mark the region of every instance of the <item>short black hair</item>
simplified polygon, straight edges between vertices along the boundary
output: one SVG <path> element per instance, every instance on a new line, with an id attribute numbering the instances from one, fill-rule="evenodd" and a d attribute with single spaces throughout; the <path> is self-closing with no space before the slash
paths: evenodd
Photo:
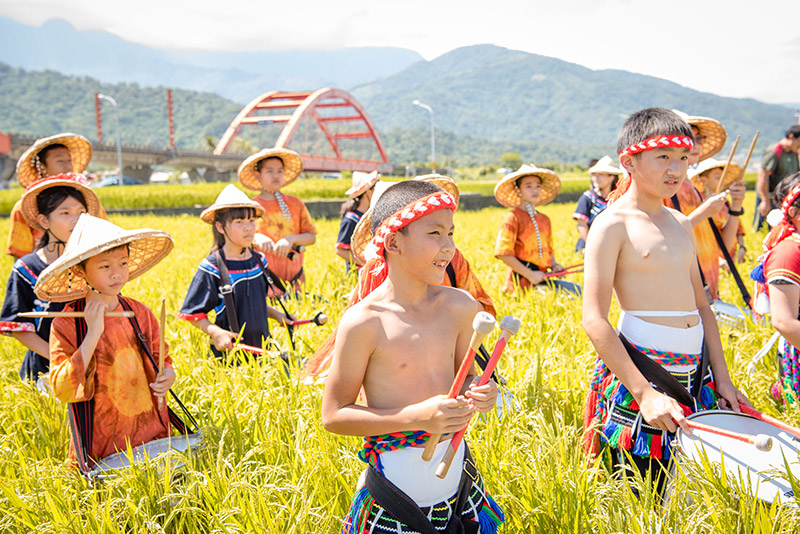
<path id="1" fill-rule="evenodd" d="M 783 178 L 778 184 L 772 194 L 772 201 L 776 206 L 781 206 L 784 199 L 795 185 L 800 181 L 800 173 L 794 173 Z M 793 204 L 800 209 L 800 198 Z"/>
<path id="2" fill-rule="evenodd" d="M 69 150 L 67 146 L 63 144 L 59 143 L 53 143 L 41 149 L 37 154 L 39 160 L 42 164 L 46 164 L 45 160 L 48 153 L 53 150 L 58 148 L 62 148 L 68 150 Z"/>
<path id="3" fill-rule="evenodd" d="M 256 163 L 255 168 L 256 172 L 260 172 L 262 169 L 263 165 L 266 161 L 273 160 L 277 160 L 281 162 L 283 168 L 284 167 L 285 169 L 285 163 L 281 157 L 277 156 L 271 156 L 260 160 Z"/>
<path id="4" fill-rule="evenodd" d="M 589 160 L 588 167 L 586 168 L 590 168 L 595 166 L 599 161 L 599 159 L 597 158 L 593 158 Z"/>
<path id="5" fill-rule="evenodd" d="M 679 135 L 694 138 L 691 128 L 682 118 L 672 111 L 664 108 L 646 108 L 635 113 L 629 117 L 623 125 L 618 137 L 617 149 L 618 153 L 633 145 L 637 144 L 654 137 Z"/>
<path id="6" fill-rule="evenodd" d="M 237 219 L 245 219 L 258 217 L 257 209 L 250 207 L 234 207 L 232 208 L 225 208 L 216 210 L 214 214 L 214 219 L 212 225 L 212 232 L 214 240 L 214 246 L 212 250 L 222 249 L 225 245 L 226 239 L 225 235 L 217 230 L 216 223 L 218 222 L 223 226 L 223 230 L 227 222 Z"/>
<path id="7" fill-rule="evenodd" d="M 371 221 L 371 230 L 373 234 L 383 221 L 390 217 L 395 213 L 415 202 L 415 201 L 437 192 L 444 191 L 441 187 L 432 183 L 416 180 L 409 180 L 392 185 L 386 189 L 374 206 Z"/>
<path id="8" fill-rule="evenodd" d="M 795 139 L 800 138 L 800 124 L 795 124 L 790 127 L 786 130 L 785 137 L 789 138 L 790 137 L 794 138 Z"/>

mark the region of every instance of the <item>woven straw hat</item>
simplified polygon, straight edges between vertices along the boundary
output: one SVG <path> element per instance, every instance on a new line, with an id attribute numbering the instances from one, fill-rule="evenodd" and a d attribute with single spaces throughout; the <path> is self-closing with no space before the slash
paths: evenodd
<path id="1" fill-rule="evenodd" d="M 593 166 L 588 169 L 588 174 L 602 174 L 621 175 L 622 171 L 618 167 L 614 166 L 611 157 L 605 155 Z"/>
<path id="2" fill-rule="evenodd" d="M 40 213 L 37 204 L 37 198 L 44 191 L 53 187 L 62 186 L 72 187 L 81 193 L 86 204 L 88 214 L 97 217 L 100 212 L 100 202 L 96 194 L 89 186 L 89 182 L 83 175 L 75 173 L 64 173 L 41 179 L 34 182 L 27 188 L 21 199 L 21 210 L 28 224 L 37 230 L 44 231 L 37 219 Z"/>
<path id="3" fill-rule="evenodd" d="M 345 193 L 348 197 L 352 199 L 357 197 L 369 190 L 380 179 L 378 171 L 373 171 L 368 173 L 357 171 L 353 171 L 352 180 L 352 187 L 348 189 Z"/>
<path id="4" fill-rule="evenodd" d="M 92 145 L 85 137 L 72 133 L 62 133 L 49 137 L 39 139 L 30 147 L 26 150 L 17 162 L 16 171 L 18 181 L 21 186 L 26 188 L 36 180 L 41 178 L 37 171 L 34 158 L 38 155 L 41 150 L 50 145 L 57 144 L 62 144 L 67 147 L 71 157 L 73 166 L 73 173 L 84 173 L 92 157 Z"/>
<path id="5" fill-rule="evenodd" d="M 200 215 L 201 219 L 207 223 L 212 224 L 214 221 L 215 214 L 218 210 L 234 208 L 251 208 L 255 209 L 258 217 L 262 217 L 265 212 L 264 208 L 257 202 L 250 199 L 245 193 L 240 190 L 233 184 L 228 184 L 221 192 L 216 199 L 214 204 L 205 209 Z"/>
<path id="6" fill-rule="evenodd" d="M 727 139 L 727 134 L 725 129 L 719 121 L 711 118 L 699 116 L 691 116 L 678 110 L 672 110 L 677 114 L 688 124 L 697 128 L 699 135 L 705 137 L 703 145 L 703 149 L 700 155 L 700 162 L 720 152 L 724 146 Z"/>
<path id="7" fill-rule="evenodd" d="M 522 204 L 522 200 L 515 186 L 518 180 L 527 176 L 536 176 L 541 180 L 542 188 L 541 197 L 538 206 L 544 205 L 554 200 L 560 191 L 561 183 L 556 173 L 548 169 L 539 168 L 532 164 L 531 165 L 523 164 L 518 170 L 503 177 L 496 185 L 494 191 L 494 196 L 500 204 L 506 207 L 513 208 Z"/>
<path id="8" fill-rule="evenodd" d="M 258 162 L 269 157 L 278 157 L 283 161 L 284 169 L 284 183 L 282 187 L 288 185 L 299 177 L 303 170 L 303 163 L 301 158 L 297 152 L 284 148 L 272 148 L 262 150 L 250 156 L 242 162 L 238 169 L 238 177 L 241 183 L 249 189 L 260 191 L 262 186 L 259 181 L 255 176 L 255 168 Z"/>
<path id="9" fill-rule="evenodd" d="M 458 205 L 460 198 L 460 191 L 456 183 L 452 178 L 438 174 L 429 174 L 427 175 L 421 175 L 414 178 L 414 180 L 429 182 L 439 186 L 451 195 L 455 200 Z"/>
<path id="10" fill-rule="evenodd" d="M 365 264 L 365 259 L 362 254 L 372 238 L 371 220 L 374 207 L 378 200 L 387 189 L 395 183 L 390 182 L 378 181 L 375 186 L 374 192 L 372 196 L 369 209 L 366 211 L 357 224 L 351 237 L 351 252 L 359 264 Z"/>
<path id="11" fill-rule="evenodd" d="M 129 281 L 147 271 L 169 254 L 173 247 L 173 240 L 167 232 L 149 229 L 126 230 L 106 220 L 83 214 L 79 219 L 65 247 L 63 254 L 41 273 L 35 287 L 35 293 L 41 299 L 52 302 L 64 302 L 74 300 L 85 296 L 89 289 L 83 277 L 71 276 L 71 268 L 100 253 L 127 244 L 129 248 Z"/>
<path id="12" fill-rule="evenodd" d="M 719 160 L 711 158 L 702 161 L 695 167 L 688 170 L 687 175 L 694 185 L 703 192 L 706 188 L 701 177 L 702 174 L 712 169 L 716 168 L 725 169 L 726 161 Z M 744 175 L 744 170 L 741 165 L 731 162 L 723 182 L 718 189 L 723 192 L 734 183 L 742 179 Z"/>

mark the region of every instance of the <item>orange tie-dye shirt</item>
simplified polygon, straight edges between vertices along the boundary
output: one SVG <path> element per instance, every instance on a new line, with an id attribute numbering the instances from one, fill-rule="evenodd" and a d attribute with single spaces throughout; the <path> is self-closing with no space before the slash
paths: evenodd
<path id="1" fill-rule="evenodd" d="M 459 250 L 456 249 L 450 264 L 453 268 L 455 276 L 455 286 L 452 286 L 449 275 L 446 275 L 441 285 L 463 289 L 470 293 L 477 301 L 481 303 L 485 311 L 496 317 L 496 311 L 490 298 L 482 286 L 472 270 L 469 263 Z"/>
<path id="2" fill-rule="evenodd" d="M 277 201 L 273 199 L 267 200 L 258 196 L 253 199 L 265 209 L 265 214 L 259 222 L 257 231 L 265 235 L 276 242 L 282 238 L 292 235 L 307 233 L 316 234 L 316 229 L 313 224 L 310 214 L 304 203 L 298 198 L 290 195 L 282 194 L 282 198 L 285 202 L 291 215 L 291 220 L 287 220 L 284 216 Z M 283 281 L 288 282 L 297 279 L 294 284 L 296 289 L 300 288 L 299 284 L 305 280 L 304 274 L 297 277 L 303 266 L 303 253 L 295 253 L 292 259 L 278 257 L 270 253 L 265 253 L 269 269 Z"/>
<path id="3" fill-rule="evenodd" d="M 50 339 L 51 367 L 49 378 L 55 397 L 69 403 L 94 399 L 94 427 L 92 448 L 89 452 L 92 459 L 97 460 L 126 449 L 129 442 L 132 447 L 171 435 L 166 402 L 159 412 L 156 398 L 148 385 L 156 380 L 155 370 L 141 349 L 128 317 L 106 317 L 104 323 L 104 331 L 91 358 L 89 365 L 86 369 L 78 346 L 74 318 L 57 318 L 53 320 Z M 159 362 L 159 325 L 154 315 L 143 303 L 127 299 L 148 342 L 154 359 Z M 167 353 L 164 363 L 164 368 L 172 368 L 172 360 Z M 74 444 L 70 442 L 69 457 L 76 458 Z M 74 303 L 66 306 L 64 311 L 74 310 Z M 123 308 L 118 306 L 116 312 Z"/>
<path id="4" fill-rule="evenodd" d="M 513 256 L 522 261 L 534 264 L 542 271 L 549 269 L 554 261 L 553 252 L 551 225 L 549 218 L 541 212 L 536 212 L 535 219 L 539 229 L 541 245 L 541 251 L 538 247 L 535 228 L 527 211 L 518 207 L 504 215 L 497 238 L 496 245 L 494 253 L 495 257 L 504 256 Z M 513 292 L 515 288 L 514 271 L 509 268 L 505 288 L 505 292 Z M 526 278 L 520 278 L 518 285 L 524 289 L 529 288 L 531 284 Z"/>

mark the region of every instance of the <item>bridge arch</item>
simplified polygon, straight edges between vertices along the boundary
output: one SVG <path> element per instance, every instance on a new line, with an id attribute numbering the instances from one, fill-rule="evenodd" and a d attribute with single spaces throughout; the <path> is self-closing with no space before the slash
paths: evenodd
<path id="1" fill-rule="evenodd" d="M 229 151 L 237 137 L 241 135 L 249 136 L 260 147 L 272 147 L 289 148 L 298 152 L 303 160 L 305 169 L 311 171 L 335 171 L 350 170 L 371 171 L 377 169 L 388 173 L 392 168 L 377 130 L 361 104 L 345 90 L 331 88 L 323 88 L 316 91 L 291 92 L 271 91 L 263 94 L 248 103 L 232 121 L 216 146 L 214 154 L 221 155 Z"/>

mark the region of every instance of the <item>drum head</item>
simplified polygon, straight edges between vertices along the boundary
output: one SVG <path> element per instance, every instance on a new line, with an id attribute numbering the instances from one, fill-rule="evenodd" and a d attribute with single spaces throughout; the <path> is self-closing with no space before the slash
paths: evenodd
<path id="1" fill-rule="evenodd" d="M 98 461 L 95 467 L 89 474 L 100 478 L 110 475 L 114 470 L 128 468 L 133 464 L 143 463 L 149 459 L 154 459 L 158 456 L 169 451 L 177 451 L 181 452 L 190 451 L 200 445 L 202 438 L 201 434 L 191 434 L 187 435 L 177 435 L 149 442 L 132 449 L 131 454 L 125 451 L 110 455 Z M 173 467 L 177 467 L 181 462 L 173 463 Z"/>
<path id="2" fill-rule="evenodd" d="M 711 306 L 718 320 L 731 326 L 739 328 L 744 328 L 746 324 L 746 318 L 752 318 L 748 310 L 744 310 L 733 304 L 718 299 L 713 302 Z"/>
<path id="3" fill-rule="evenodd" d="M 740 480 L 743 487 L 750 487 L 750 494 L 770 504 L 777 500 L 784 503 L 796 506 L 790 482 L 780 474 L 786 472 L 784 458 L 795 478 L 800 478 L 800 440 L 778 428 L 749 416 L 728 411 L 711 410 L 687 416 L 688 420 L 723 429 L 751 435 L 763 434 L 772 437 L 773 445 L 771 451 L 760 451 L 752 444 L 700 430 L 692 429 L 692 437 L 679 428 L 676 434 L 677 447 L 675 458 L 678 464 L 690 460 L 701 464 L 704 452 L 710 462 L 724 462 L 725 469 L 729 475 Z"/>

